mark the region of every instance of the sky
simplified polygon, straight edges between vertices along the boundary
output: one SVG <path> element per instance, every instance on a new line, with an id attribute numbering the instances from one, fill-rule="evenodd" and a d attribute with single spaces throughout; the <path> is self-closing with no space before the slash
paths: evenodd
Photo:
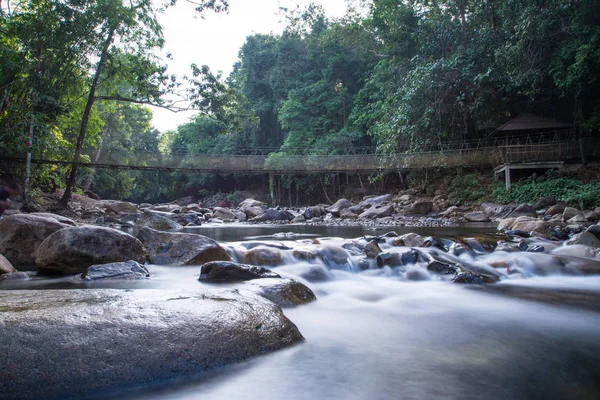
<path id="1" fill-rule="evenodd" d="M 238 59 L 237 55 L 247 36 L 257 33 L 282 33 L 284 26 L 279 10 L 280 7 L 295 8 L 295 4 L 308 4 L 310 0 L 229 0 L 230 12 L 217 14 L 211 11 L 204 11 L 204 19 L 195 16 L 193 5 L 185 1 L 179 1 L 177 5 L 167 10 L 159 19 L 163 27 L 163 33 L 166 41 L 164 51 L 172 54 L 174 60 L 165 60 L 169 66 L 169 73 L 180 75 L 189 74 L 191 64 L 208 65 L 213 72 L 222 71 L 225 77 L 230 73 L 233 65 Z M 186 122 L 196 112 L 180 112 L 176 113 L 156 107 L 151 107 L 154 113 L 153 126 L 162 132 L 174 129 L 179 125 Z M 337 17 L 342 16 L 346 9 L 346 0 L 311 0 L 323 6 L 328 16 Z"/>

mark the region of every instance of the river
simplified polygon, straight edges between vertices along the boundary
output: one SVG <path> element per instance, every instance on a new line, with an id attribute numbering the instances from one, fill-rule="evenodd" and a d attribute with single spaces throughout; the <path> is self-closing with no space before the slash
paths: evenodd
<path id="1" fill-rule="evenodd" d="M 407 272 L 388 267 L 358 272 L 355 268 L 330 268 L 333 278 L 322 282 L 308 282 L 294 275 L 296 270 L 315 264 L 295 261 L 281 249 L 285 266 L 272 268 L 286 277 L 296 277 L 308 285 L 318 297 L 316 303 L 285 309 L 285 313 L 298 327 L 307 341 L 294 347 L 182 381 L 150 388 L 140 388 L 115 395 L 114 399 L 161 400 L 171 399 L 188 400 L 272 399 L 298 400 L 329 399 L 600 399 L 600 277 L 556 273 L 556 264 L 566 263 L 549 254 L 495 253 L 461 257 L 482 267 L 503 260 L 519 266 L 519 277 L 507 276 L 498 283 L 486 286 L 453 284 L 428 274 L 407 281 Z M 282 247 L 308 246 L 316 239 L 322 244 L 339 246 L 349 238 L 380 234 L 390 231 L 355 227 L 296 227 L 219 226 L 196 228 L 192 231 L 213 237 L 231 250 L 246 243 L 257 241 Z M 132 287 L 197 288 L 199 268 L 148 265 L 153 278 L 144 282 L 119 284 Z M 479 236 L 494 229 L 487 226 L 466 228 L 398 228 L 399 233 L 414 232 L 454 240 L 460 236 Z M 73 284 L 67 279 L 39 282 L 39 288 L 68 287 Z"/>

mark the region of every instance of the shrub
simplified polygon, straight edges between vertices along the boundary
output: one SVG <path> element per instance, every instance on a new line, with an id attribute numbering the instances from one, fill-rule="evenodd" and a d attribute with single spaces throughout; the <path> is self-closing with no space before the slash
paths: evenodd
<path id="1" fill-rule="evenodd" d="M 468 174 L 466 175 L 456 176 L 449 182 L 448 189 L 449 197 L 458 201 L 462 204 L 467 203 L 477 203 L 486 197 L 486 191 L 484 186 L 476 174 Z"/>
<path id="2" fill-rule="evenodd" d="M 538 181 L 535 176 L 518 182 L 511 185 L 511 189 L 507 192 L 503 183 L 498 183 L 494 186 L 493 195 L 497 202 L 504 204 L 512 202 L 522 203 L 529 202 L 535 202 L 540 198 L 546 196 L 551 196 L 555 197 L 557 201 L 565 203 L 569 205 L 581 208 L 595 207 L 600 205 L 600 179 L 589 183 L 583 183 L 567 175 L 550 174 L 547 180 Z"/>

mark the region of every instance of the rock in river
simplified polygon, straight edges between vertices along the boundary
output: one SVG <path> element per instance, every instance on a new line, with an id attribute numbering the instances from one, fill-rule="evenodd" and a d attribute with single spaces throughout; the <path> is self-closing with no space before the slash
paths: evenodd
<path id="1" fill-rule="evenodd" d="M 52 273 L 71 274 L 82 273 L 92 265 L 133 260 L 143 264 L 146 259 L 146 250 L 140 241 L 131 235 L 115 229 L 95 226 L 81 226 L 61 229 L 46 238 L 40 245 L 37 252 L 36 265 L 39 271 Z"/>
<path id="2" fill-rule="evenodd" d="M 205 371 L 289 346 L 304 340 L 296 326 L 285 317 L 278 306 L 251 292 L 203 288 L 202 291 L 126 290 L 97 289 L 81 290 L 62 290 L 0 291 L 2 326 L 0 330 L 0 390 L 2 399 L 81 398 L 95 397 L 101 398 L 109 391 L 156 384 L 193 376 Z"/>
<path id="3" fill-rule="evenodd" d="M 14 266 L 27 265 L 31 266 L 34 265 L 39 246 L 47 237 L 58 230 L 70 227 L 71 225 L 66 223 L 60 222 L 58 215 L 57 217 L 24 214 L 6 216 L 0 220 L 0 253 L 4 255 Z"/>
<path id="4" fill-rule="evenodd" d="M 280 275 L 273 272 L 270 269 L 258 266 L 248 265 L 227 261 L 214 261 L 202 265 L 199 280 L 207 282 L 233 282 L 250 280 L 264 278 L 280 278 Z"/>
<path id="5" fill-rule="evenodd" d="M 149 277 L 150 274 L 146 267 L 132 260 L 124 262 L 92 265 L 82 274 L 81 278 L 88 281 L 94 280 L 115 279 L 124 280 L 143 279 Z"/>
<path id="6" fill-rule="evenodd" d="M 231 258 L 225 250 L 214 240 L 198 234 L 162 232 L 147 227 L 143 227 L 139 232 L 138 237 L 148 251 L 148 259 L 151 263 L 165 265 L 198 265 L 213 261 L 229 261 Z"/>

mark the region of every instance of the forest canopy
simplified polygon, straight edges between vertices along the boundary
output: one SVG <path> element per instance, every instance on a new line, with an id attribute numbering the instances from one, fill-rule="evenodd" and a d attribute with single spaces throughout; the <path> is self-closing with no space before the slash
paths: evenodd
<path id="1" fill-rule="evenodd" d="M 481 138 L 511 118 L 528 111 L 572 124 L 582 133 L 597 134 L 600 121 L 600 2 L 593 0 L 403 0 L 363 0 L 357 10 L 350 7 L 345 17 L 331 20 L 317 4 L 286 12 L 287 28 L 280 34 L 255 34 L 248 37 L 229 76 L 224 77 L 205 66 L 193 65 L 188 78 L 169 76 L 154 51 L 163 45 L 161 29 L 151 3 L 124 3 L 114 0 L 88 2 L 35 0 L 9 10 L 4 2 L 0 19 L 0 151 L 16 155 L 30 150 L 35 156 L 73 159 L 79 138 L 82 158 L 91 159 L 106 151 L 148 155 L 145 162 L 173 153 L 202 154 L 254 154 L 257 150 L 269 152 L 274 163 L 284 154 L 342 154 L 364 147 L 375 147 L 382 153 Z M 158 172 L 84 172 L 78 175 L 78 186 L 90 188 L 103 196 L 113 193 L 140 200 L 156 200 L 162 195 L 191 193 L 211 183 L 216 177 Z M 200 114 L 171 132 L 159 132 L 151 128 L 151 115 L 143 104 L 165 104 L 164 94 L 181 90 Z M 37 167 L 32 178 L 36 186 L 65 186 L 66 167 Z M 224 10 L 226 2 L 206 1 L 200 9 Z M 310 177 L 295 177 L 295 185 L 311 187 Z M 103 48 L 109 42 L 105 64 L 98 73 Z M 81 139 L 82 120 L 88 108 L 86 135 Z M 88 97 L 97 77 L 96 95 L 90 107 Z M 118 39 L 109 38 L 111 29 Z"/>

